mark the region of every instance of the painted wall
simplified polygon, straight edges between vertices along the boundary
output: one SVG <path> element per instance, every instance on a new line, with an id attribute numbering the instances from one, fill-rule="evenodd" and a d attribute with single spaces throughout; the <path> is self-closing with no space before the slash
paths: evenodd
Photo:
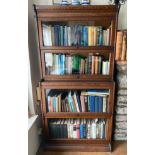
<path id="1" fill-rule="evenodd" d="M 29 130 L 28 133 L 28 155 L 36 155 L 36 153 L 39 147 L 40 143 L 40 138 L 38 134 L 38 118 Z"/>
<path id="2" fill-rule="evenodd" d="M 36 114 L 36 112 L 39 116 L 40 110 L 38 105 L 37 107 L 36 94 L 36 87 L 38 83 L 40 80 L 40 75 L 38 59 L 38 53 L 37 55 L 38 48 L 37 29 L 35 19 L 34 17 L 35 15 L 33 7 L 33 2 L 32 0 L 28 0 L 28 35 L 29 59 L 28 63 L 29 67 L 29 74 L 28 83 L 29 87 L 28 92 L 29 97 L 28 99 L 29 105 L 31 105 L 32 110 L 30 111 L 32 114 Z M 28 155 L 36 155 L 36 153 L 39 147 L 41 140 L 38 133 L 38 129 L 39 129 L 41 124 L 40 121 L 40 115 L 32 126 L 28 131 Z M 34 106 L 34 110 L 33 108 Z"/>
<path id="3" fill-rule="evenodd" d="M 126 2 L 123 6 L 122 4 L 120 11 L 118 21 L 118 29 L 127 29 L 127 4 Z M 43 5 L 50 5 L 52 4 L 52 0 L 33 0 L 34 4 Z M 109 4 L 109 2 L 108 4 L 109 0 L 91 0 L 91 4 L 94 5 L 102 5 Z M 55 3 L 59 3 L 62 1 L 60 0 L 54 0 Z M 68 0 L 68 2 L 71 2 L 71 0 Z"/>

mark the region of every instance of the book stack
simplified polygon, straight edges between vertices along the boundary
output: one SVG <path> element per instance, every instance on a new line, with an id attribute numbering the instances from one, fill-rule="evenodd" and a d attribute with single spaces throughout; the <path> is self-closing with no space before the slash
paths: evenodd
<path id="1" fill-rule="evenodd" d="M 127 31 L 118 31 L 117 34 L 116 49 L 116 55 L 115 60 L 120 61 L 126 61 L 127 59 Z"/>
<path id="2" fill-rule="evenodd" d="M 63 25 L 56 25 L 52 26 L 52 25 L 43 24 L 42 26 L 43 30 L 43 40 L 44 46 L 101 46 L 105 45 L 106 46 L 110 45 L 110 35 L 111 25 L 109 29 L 105 29 L 101 26 L 89 26 L 75 25 L 71 26 Z"/>
<path id="3" fill-rule="evenodd" d="M 107 112 L 107 106 L 108 102 L 109 90 L 96 90 L 78 91 L 66 91 L 50 90 L 47 96 L 47 102 L 48 112 Z"/>
<path id="4" fill-rule="evenodd" d="M 102 56 L 90 54 L 86 57 L 79 55 L 70 55 L 60 54 L 46 53 L 45 56 L 46 70 L 47 74 L 52 75 L 56 75 L 75 74 L 89 74 L 93 75 L 96 74 L 109 75 L 109 72 L 110 64 L 109 60 L 104 59 L 104 57 Z"/>
<path id="5" fill-rule="evenodd" d="M 57 120 L 50 120 L 49 125 L 49 129 L 50 137 L 54 139 L 55 138 L 60 138 L 77 139 L 105 139 L 105 125 L 106 121 L 103 119 L 59 119 Z"/>

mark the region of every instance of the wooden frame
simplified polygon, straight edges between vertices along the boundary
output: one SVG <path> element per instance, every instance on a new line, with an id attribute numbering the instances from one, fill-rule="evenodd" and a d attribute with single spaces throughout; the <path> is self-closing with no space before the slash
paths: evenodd
<path id="1" fill-rule="evenodd" d="M 115 5 L 92 6 L 91 5 L 87 6 L 34 6 L 36 12 L 38 28 L 39 43 L 40 53 L 40 62 L 42 77 L 42 82 L 40 83 L 41 91 L 41 101 L 42 119 L 42 123 L 45 143 L 44 150 L 63 151 L 111 151 L 111 146 L 112 126 L 114 106 L 114 98 L 115 82 L 113 81 L 114 65 L 114 60 L 116 41 L 116 34 L 118 13 L 119 7 Z M 103 25 L 107 28 L 111 24 L 110 42 L 110 46 L 104 46 L 72 47 L 67 46 L 63 47 L 53 46 L 47 47 L 43 46 L 42 26 L 42 22 L 60 22 L 67 23 L 68 21 L 75 22 L 89 23 L 89 21 L 93 21 L 95 25 Z M 47 112 L 46 110 L 45 89 L 67 89 L 65 90 L 74 89 L 106 89 L 110 90 L 108 109 L 107 113 L 99 113 L 83 112 L 79 113 L 63 112 L 55 113 Z M 105 76 L 106 75 L 46 75 L 45 70 L 45 61 L 44 55 L 46 52 L 51 53 L 64 53 L 71 54 L 80 53 L 88 55 L 88 53 L 98 53 L 102 55 L 106 54 L 110 54 L 110 74 Z M 107 120 L 106 131 L 106 140 L 98 139 L 93 140 L 91 139 L 50 139 L 48 129 L 48 120 L 57 118 L 104 118 Z"/>

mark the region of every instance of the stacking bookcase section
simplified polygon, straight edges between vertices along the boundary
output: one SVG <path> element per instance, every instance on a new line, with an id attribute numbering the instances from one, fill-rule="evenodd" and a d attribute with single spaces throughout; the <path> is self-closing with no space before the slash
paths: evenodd
<path id="1" fill-rule="evenodd" d="M 42 62 L 43 78 L 46 80 L 80 80 L 78 81 L 85 80 L 108 80 L 112 78 L 113 72 L 113 66 L 114 52 L 107 50 L 56 50 L 48 50 L 50 51 L 45 50 L 41 52 Z"/>
<path id="2" fill-rule="evenodd" d="M 82 139 L 80 140 L 87 139 L 98 139 L 105 140 L 106 138 L 106 119 L 99 118 L 91 119 L 87 119 L 83 118 L 81 119 L 77 119 L 73 118 L 75 119 L 49 119 L 48 123 L 49 133 L 49 137 L 52 139 Z"/>
<path id="3" fill-rule="evenodd" d="M 60 115 L 67 115 L 63 117 L 68 117 L 68 118 L 72 116 L 82 117 L 88 114 L 92 115 L 92 117 L 96 115 L 109 114 L 107 113 L 112 114 L 113 112 L 113 105 L 114 87 L 114 83 L 106 83 L 94 82 L 96 83 L 88 82 L 75 82 L 77 83 L 69 82 L 43 82 L 41 87 L 42 87 L 42 109 L 45 116 L 46 117 L 60 117 Z M 95 113 L 95 115 L 92 114 Z"/>
<path id="4" fill-rule="evenodd" d="M 68 7 L 60 6 L 36 6 L 35 8 L 37 13 L 38 29 L 39 34 L 40 52 L 40 65 L 42 73 L 42 78 L 45 80 L 76 80 L 80 81 L 85 80 L 97 81 L 101 80 L 106 81 L 112 81 L 113 79 L 114 52 L 115 46 L 115 40 L 117 19 L 117 15 L 118 7 L 116 6 L 66 6 Z"/>
<path id="5" fill-rule="evenodd" d="M 105 26 L 102 26 L 105 23 L 100 23 L 101 25 L 97 25 L 98 23 L 94 23 L 94 21 L 80 22 L 82 21 L 69 21 L 67 22 L 42 22 L 42 32 L 43 42 L 43 46 L 48 47 L 53 46 L 51 47 L 60 46 L 74 46 L 76 47 L 81 46 L 85 47 L 90 46 L 110 46 L 111 44 L 111 37 L 110 39 L 111 33 L 111 22 L 107 29 Z"/>

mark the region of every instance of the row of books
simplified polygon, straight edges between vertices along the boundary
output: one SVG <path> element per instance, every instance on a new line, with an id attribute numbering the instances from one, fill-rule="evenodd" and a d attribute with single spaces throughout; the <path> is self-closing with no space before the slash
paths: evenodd
<path id="1" fill-rule="evenodd" d="M 109 60 L 104 60 L 103 56 L 96 56 L 92 54 L 89 54 L 88 57 L 84 57 L 80 55 L 75 55 L 71 56 L 71 55 L 60 54 L 46 53 L 45 55 L 45 59 L 47 74 L 51 75 L 54 74 L 58 75 L 73 74 L 96 74 L 109 75 L 109 70 L 110 64 Z"/>
<path id="2" fill-rule="evenodd" d="M 126 61 L 127 59 L 127 31 L 125 30 L 123 31 L 118 31 L 117 33 L 116 48 L 116 55 L 115 60 L 122 61 Z"/>
<path id="3" fill-rule="evenodd" d="M 55 90 L 50 90 L 47 97 L 47 107 L 48 112 L 105 112 L 107 111 L 107 107 L 109 92 L 109 90 L 102 90 L 96 91 L 98 90 L 94 90 L 80 91 L 82 92 L 76 91 L 68 91 L 70 92 L 64 91 Z"/>
<path id="4" fill-rule="evenodd" d="M 105 125 L 106 121 L 104 119 L 100 119 L 96 118 L 98 119 L 66 119 L 50 120 L 49 125 L 49 129 L 50 137 L 54 139 L 55 138 L 60 138 L 77 139 L 105 139 Z"/>
<path id="5" fill-rule="evenodd" d="M 44 24 L 42 25 L 43 31 L 43 40 L 44 46 L 96 46 L 109 45 L 110 43 L 110 31 L 111 27 L 107 29 L 105 29 L 101 26 L 89 26 L 75 25 L 71 26 L 63 25 L 50 25 Z"/>

